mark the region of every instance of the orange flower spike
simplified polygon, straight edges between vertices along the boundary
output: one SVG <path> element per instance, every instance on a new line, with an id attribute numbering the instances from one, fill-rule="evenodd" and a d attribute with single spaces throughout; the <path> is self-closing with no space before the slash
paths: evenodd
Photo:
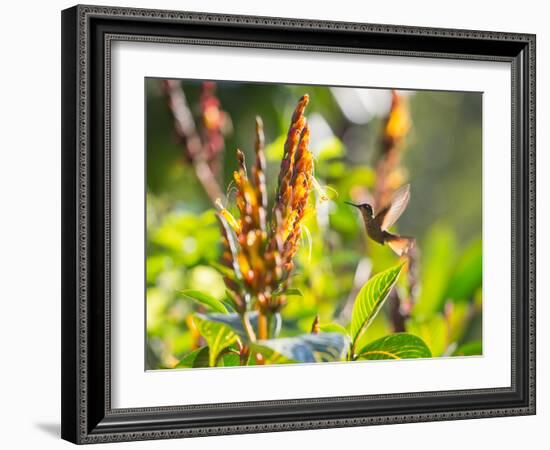
<path id="1" fill-rule="evenodd" d="M 290 209 L 290 210 L 285 221 L 285 225 L 283 229 L 280 231 L 282 242 L 284 243 L 292 233 L 294 228 L 294 224 L 299 214 L 299 211 L 292 209 Z"/>
<path id="2" fill-rule="evenodd" d="M 243 152 L 239 149 L 237 149 L 236 154 L 237 154 L 238 168 L 240 174 L 241 174 L 243 179 L 246 180 L 247 178 L 247 174 L 245 162 L 245 156 Z"/>
<path id="3" fill-rule="evenodd" d="M 256 126 L 255 130 L 256 134 L 255 147 L 256 163 L 254 167 L 254 182 L 259 194 L 258 201 L 264 208 L 267 206 L 267 194 L 265 188 L 265 179 L 266 161 L 264 152 L 265 138 L 263 128 L 263 123 L 260 117 L 256 116 Z"/>
<path id="4" fill-rule="evenodd" d="M 313 172 L 313 157 L 308 148 L 309 144 L 309 128 L 303 113 L 309 101 L 309 96 L 305 95 L 299 101 L 295 109 L 285 144 L 283 158 L 281 163 L 275 202 L 272 213 L 271 226 L 268 246 L 264 257 L 267 274 L 264 278 L 266 286 L 276 289 L 287 284 L 289 275 L 294 266 L 292 259 L 297 250 L 301 233 L 300 225 L 305 213 L 312 184 Z M 269 309 L 278 310 L 284 303 L 283 298 L 277 295 Z"/>
<path id="5" fill-rule="evenodd" d="M 311 189 L 313 173 L 313 158 L 311 153 L 309 150 L 309 138 L 310 134 L 308 125 L 306 125 L 302 131 L 299 145 L 296 153 L 292 181 L 293 196 L 292 201 L 292 208 L 297 209 L 305 207 Z"/>
<path id="6" fill-rule="evenodd" d="M 407 103 L 405 98 L 393 90 L 392 93 L 392 102 L 390 112 L 388 116 L 384 131 L 384 136 L 389 145 L 398 145 L 405 137 L 409 131 L 412 125 Z"/>
<path id="7" fill-rule="evenodd" d="M 266 167 L 266 163 L 264 151 L 265 139 L 263 129 L 263 123 L 260 117 L 256 116 L 256 135 L 255 146 L 256 162 L 252 169 L 255 190 L 257 203 L 258 204 L 256 221 L 260 229 L 265 233 L 266 231 L 266 210 L 268 201 L 267 196 L 265 173 Z"/>
<path id="8" fill-rule="evenodd" d="M 290 195 L 290 185 L 295 155 L 306 120 L 303 114 L 306 107 L 309 101 L 309 97 L 306 93 L 300 100 L 293 114 L 292 121 L 287 136 L 284 147 L 284 154 L 281 165 L 278 182 L 277 201 L 283 204 L 287 204 L 288 198 Z"/>
<path id="9" fill-rule="evenodd" d="M 243 282 L 240 286 L 232 286 L 231 295 L 235 297 L 239 311 L 245 311 L 250 299 L 256 298 L 261 317 L 265 319 L 268 312 L 277 312 L 285 303 L 285 296 L 271 296 L 274 290 L 288 285 L 290 274 L 294 267 L 293 258 L 297 251 L 301 235 L 301 224 L 308 209 L 309 198 L 313 184 L 313 158 L 309 148 L 309 128 L 303 113 L 310 99 L 306 94 L 299 101 L 294 111 L 284 147 L 284 153 L 281 163 L 275 201 L 269 228 L 266 219 L 267 196 L 266 191 L 263 123 L 260 118 L 256 118 L 255 163 L 251 167 L 250 179 L 247 173 L 244 153 L 237 149 L 237 169 L 234 173 L 234 179 L 237 192 L 236 202 L 240 215 L 238 223 L 223 206 L 219 205 L 222 233 L 223 252 L 222 261 L 225 266 L 231 267 Z M 258 336 L 268 336 L 265 326 L 258 325 Z"/>
<path id="10" fill-rule="evenodd" d="M 246 208 L 244 193 L 244 184 L 245 182 L 242 175 L 241 171 L 234 171 L 233 176 L 237 190 L 235 201 L 240 213 L 242 218 Z"/>
<path id="11" fill-rule="evenodd" d="M 280 245 L 284 240 L 288 234 L 292 226 L 292 221 L 289 222 L 292 205 L 291 205 L 293 193 L 292 179 L 296 170 L 295 164 L 296 160 L 296 156 L 306 125 L 306 120 L 303 114 L 306 107 L 309 101 L 309 97 L 306 93 L 299 101 L 294 111 L 284 148 L 284 154 L 280 169 L 276 199 L 273 211 L 273 232 L 275 233 L 270 244 L 273 247 L 275 243 L 280 243 L 276 246 L 280 249 Z M 285 238 L 281 239 L 284 234 Z"/>
<path id="12" fill-rule="evenodd" d="M 244 153 L 238 149 L 237 152 L 238 170 L 234 172 L 234 178 L 237 189 L 236 203 L 240 213 L 243 226 L 242 232 L 245 233 L 260 226 L 260 220 L 261 216 L 259 209 L 257 193 L 253 185 L 248 178 L 246 170 L 245 159 Z"/>
<path id="13" fill-rule="evenodd" d="M 284 253 L 284 260 L 289 261 L 294 255 L 297 249 L 297 242 L 301 233 L 301 229 L 300 225 L 304 217 L 312 184 L 312 156 L 308 148 L 309 142 L 309 128 L 307 125 L 302 132 L 300 143 L 297 150 L 292 179 L 292 190 L 293 194 L 291 203 L 287 207 L 288 209 L 285 240 Z"/>
<path id="14" fill-rule="evenodd" d="M 244 154 L 239 150 L 237 150 L 238 169 L 234 172 L 233 176 L 237 190 L 236 198 L 235 201 L 240 214 L 241 226 L 241 234 L 245 236 L 250 228 L 251 221 L 249 216 L 250 212 L 250 208 L 248 200 L 249 196 L 247 192 L 249 185 L 245 164 Z M 242 241 L 243 237 L 239 235 L 239 239 Z"/>
<path id="15" fill-rule="evenodd" d="M 244 184 L 244 196 L 247 207 L 247 214 L 253 215 L 258 206 L 256 193 L 254 189 L 248 181 Z"/>
<path id="16" fill-rule="evenodd" d="M 284 267 L 289 272 L 293 267 L 292 263 L 292 259 L 297 251 L 297 246 L 301 233 L 301 228 L 298 224 L 292 231 L 285 242 L 282 258 Z"/>
<path id="17" fill-rule="evenodd" d="M 287 214 L 286 227 L 284 233 L 284 243 L 281 257 L 285 274 L 283 278 L 287 278 L 294 266 L 292 260 L 297 251 L 299 240 L 301 236 L 301 224 L 304 218 L 309 198 L 313 183 L 313 158 L 311 153 L 308 148 L 309 144 L 309 127 L 306 125 L 302 131 L 299 145 L 296 152 L 293 170 L 293 175 L 291 180 L 292 196 L 291 202 L 287 206 Z"/>
<path id="18" fill-rule="evenodd" d="M 246 212 L 246 202 L 245 191 L 248 180 L 247 175 L 245 163 L 245 157 L 243 152 L 239 149 L 237 149 L 238 170 L 234 171 L 234 178 L 237 189 L 237 193 L 236 202 L 240 212 L 242 220 Z"/>
<path id="19" fill-rule="evenodd" d="M 407 99 L 394 90 L 392 93 L 392 103 L 384 125 L 381 146 L 381 152 L 376 171 L 376 182 L 374 198 L 375 208 L 387 204 L 390 200 L 395 185 L 402 185 L 406 176 L 399 165 L 401 158 L 401 154 L 404 147 L 405 139 L 412 125 L 412 121 L 409 112 Z"/>
<path id="20" fill-rule="evenodd" d="M 306 169 L 310 169 L 310 163 L 312 160 L 312 156 L 309 150 L 310 130 L 308 124 L 305 124 L 300 134 L 300 138 L 298 146 L 295 154 L 295 158 L 293 170 L 293 176 L 292 183 L 294 183 L 296 178 L 297 174 L 306 172 Z"/>
<path id="21" fill-rule="evenodd" d="M 249 264 L 248 260 L 246 257 L 243 253 L 239 253 L 238 256 L 238 262 L 240 270 L 243 275 L 245 281 L 251 284 L 253 280 L 253 271 Z"/>

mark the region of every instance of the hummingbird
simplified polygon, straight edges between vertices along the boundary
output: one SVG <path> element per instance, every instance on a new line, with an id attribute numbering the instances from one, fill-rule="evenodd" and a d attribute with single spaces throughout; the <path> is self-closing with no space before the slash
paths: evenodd
<path id="1" fill-rule="evenodd" d="M 398 189 L 394 194 L 389 204 L 383 208 L 376 214 L 371 205 L 367 203 L 357 204 L 344 202 L 359 209 L 362 215 L 367 234 L 374 241 L 382 245 L 386 244 L 399 256 L 406 255 L 413 248 L 415 241 L 413 238 L 390 233 L 387 231 L 399 218 L 407 207 L 410 197 L 410 184 L 406 184 Z"/>

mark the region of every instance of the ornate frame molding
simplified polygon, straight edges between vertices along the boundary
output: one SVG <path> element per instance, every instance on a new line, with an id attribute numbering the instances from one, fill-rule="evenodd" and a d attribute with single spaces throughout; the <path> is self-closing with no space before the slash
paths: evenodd
<path id="1" fill-rule="evenodd" d="M 323 428 L 535 414 L 535 35 L 523 34 L 322 21 L 91 6 L 77 6 L 63 12 L 63 219 L 63 363 L 62 436 L 76 443 L 90 443 Z M 112 410 L 110 400 L 110 50 L 114 40 L 217 45 L 460 59 L 475 59 L 510 62 L 512 66 L 512 147 L 513 151 L 512 274 L 513 311 L 512 384 L 511 388 L 353 397 L 344 397 L 176 407 Z M 214 425 L 200 425 L 182 417 L 190 410 L 202 412 L 201 418 L 207 417 L 209 410 L 244 408 L 283 408 L 305 404 L 318 406 L 319 412 L 315 418 L 285 420 L 281 412 L 281 420 L 232 422 L 222 421 Z M 373 410 L 359 414 L 341 414 L 340 418 L 330 412 L 330 405 L 351 400 L 368 402 L 397 399 L 412 412 L 383 414 Z M 488 397 L 481 407 L 444 409 L 436 399 L 457 397 L 467 406 L 481 395 Z M 168 35 L 123 30 L 128 22 L 145 31 L 153 22 L 171 29 Z M 250 39 L 212 37 L 212 28 L 220 32 L 244 28 Z M 305 29 L 326 32 L 317 41 L 293 42 Z M 90 375 L 98 364 L 95 353 L 102 346 L 103 365 L 93 375 L 104 374 L 103 383 L 92 381 Z M 283 31 L 289 35 L 281 43 L 263 40 L 262 30 L 273 36 Z M 173 36 L 175 28 L 193 27 L 197 36 Z M 364 38 L 364 46 L 343 45 L 351 34 Z M 414 408 L 415 403 L 427 397 L 434 398 L 432 405 Z M 100 127 L 91 111 L 101 109 L 104 122 Z M 398 49 L 396 38 L 411 39 Z M 92 401 L 102 387 L 101 402 Z M 102 149 L 103 155 L 99 159 L 93 149 Z M 90 318 L 99 311 L 101 322 Z M 443 51 L 445 41 L 451 51 Z M 377 45 L 366 45 L 371 38 Z M 499 395 L 509 399 L 496 401 Z M 175 416 L 181 417 L 173 426 Z M 103 288 L 99 293 L 98 280 Z"/>

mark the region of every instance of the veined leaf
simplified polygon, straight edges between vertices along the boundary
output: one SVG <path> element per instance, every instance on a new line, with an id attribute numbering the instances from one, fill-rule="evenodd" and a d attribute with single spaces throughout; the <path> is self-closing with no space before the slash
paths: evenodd
<path id="1" fill-rule="evenodd" d="M 392 359 L 428 358 L 432 356 L 430 350 L 423 340 L 417 336 L 406 333 L 398 333 L 389 335 L 374 341 L 366 345 L 358 354 L 357 359 L 371 360 Z"/>
<path id="2" fill-rule="evenodd" d="M 394 331 L 389 319 L 386 314 L 378 314 L 370 323 L 368 327 L 364 332 L 360 333 L 359 337 L 354 343 L 354 349 L 357 350 L 363 347 L 369 343 L 376 340 L 393 333 Z"/>
<path id="3" fill-rule="evenodd" d="M 353 308 L 350 329 L 352 340 L 354 344 L 363 330 L 368 327 L 379 311 L 398 278 L 404 264 L 402 263 L 377 274 L 370 279 L 360 290 L 355 300 Z"/>
<path id="4" fill-rule="evenodd" d="M 337 323 L 328 323 L 326 324 L 321 324 L 319 327 L 322 332 L 327 333 L 340 333 L 345 335 L 349 337 L 349 331 L 343 326 Z"/>
<path id="5" fill-rule="evenodd" d="M 187 298 L 191 299 L 206 306 L 215 311 L 222 313 L 228 313 L 227 309 L 223 303 L 208 294 L 201 292 L 202 291 L 188 289 L 179 292 Z"/>
<path id="6" fill-rule="evenodd" d="M 181 359 L 179 363 L 174 367 L 177 368 L 205 367 L 209 367 L 209 348 L 206 346 L 197 349 L 189 353 Z"/>
<path id="7" fill-rule="evenodd" d="M 259 341 L 251 346 L 254 350 L 263 354 L 271 360 L 282 357 L 281 361 L 305 363 L 342 361 L 345 358 L 349 347 L 349 337 L 340 333 L 320 333 L 318 334 L 309 334 L 288 338 L 275 339 Z"/>
<path id="8" fill-rule="evenodd" d="M 229 327 L 239 335 L 242 339 L 248 339 L 248 338 L 240 317 L 237 313 L 229 313 L 225 314 L 213 313 L 202 316 L 207 320 L 224 324 Z M 277 337 L 280 331 L 282 323 L 281 315 L 277 313 L 278 314 L 273 315 L 273 319 L 271 323 L 270 336 Z M 249 320 L 253 328 L 257 330 L 258 324 L 258 317 L 259 315 L 257 311 L 249 312 Z"/>
<path id="9" fill-rule="evenodd" d="M 203 346 L 189 353 L 183 358 L 180 361 L 174 368 L 202 368 L 209 367 L 209 346 Z M 219 366 L 236 366 L 240 365 L 240 358 L 238 352 L 231 347 L 227 347 L 218 354 L 217 362 Z"/>
<path id="10" fill-rule="evenodd" d="M 278 353 L 274 350 L 266 346 L 261 345 L 257 343 L 253 343 L 251 346 L 251 350 L 247 365 L 254 366 L 259 364 L 258 357 L 261 356 L 262 358 L 262 365 L 286 364 L 297 363 L 297 361 L 292 360 Z"/>
<path id="11" fill-rule="evenodd" d="M 200 314 L 195 314 L 194 320 L 199 332 L 207 342 L 209 350 L 209 366 L 214 367 L 222 351 L 237 341 L 237 334 L 230 328 L 222 323 L 209 320 L 207 316 Z"/>

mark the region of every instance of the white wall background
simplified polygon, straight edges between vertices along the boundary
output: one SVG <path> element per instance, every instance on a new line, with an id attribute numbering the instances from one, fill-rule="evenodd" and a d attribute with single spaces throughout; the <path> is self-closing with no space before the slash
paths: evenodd
<path id="1" fill-rule="evenodd" d="M 60 10 L 73 5 L 71 1 L 53 0 L 46 2 L 31 1 L 11 2 L 2 6 L 0 86 L 0 193 L 1 199 L 0 239 L 0 441 L 2 448 L 69 448 L 70 444 L 59 439 L 60 368 Z M 440 1 L 406 0 L 359 2 L 352 0 L 333 2 L 282 0 L 273 1 L 219 0 L 135 0 L 98 2 L 102 4 L 214 12 L 384 23 L 537 33 L 538 172 L 540 181 L 538 185 L 538 275 L 541 281 L 550 269 L 543 250 L 549 248 L 550 214 L 543 195 L 550 189 L 550 181 L 543 171 L 550 167 L 548 123 L 550 119 L 550 92 L 545 80 L 550 79 L 550 35 L 544 3 L 533 0 L 484 2 L 468 0 L 446 3 Z M 538 289 L 538 416 L 419 424 L 203 438 L 199 439 L 116 444 L 117 448 L 156 449 L 173 448 L 206 449 L 336 448 L 345 446 L 364 448 L 450 449 L 481 448 L 542 448 L 547 439 L 544 429 L 550 422 L 549 361 L 550 327 L 544 327 L 550 308 L 542 290 Z"/>

